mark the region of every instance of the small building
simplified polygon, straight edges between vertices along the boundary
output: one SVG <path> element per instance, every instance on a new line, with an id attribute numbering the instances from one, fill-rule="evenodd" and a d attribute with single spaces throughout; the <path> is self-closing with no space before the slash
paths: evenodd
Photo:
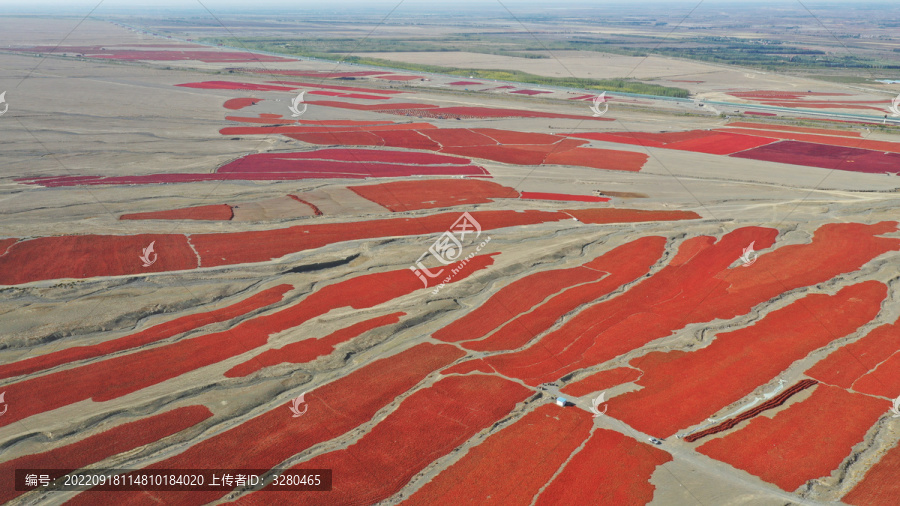
<path id="1" fill-rule="evenodd" d="M 556 400 L 556 404 L 560 406 L 561 407 L 565 407 L 567 403 L 567 400 L 563 397 L 558 397 Z"/>

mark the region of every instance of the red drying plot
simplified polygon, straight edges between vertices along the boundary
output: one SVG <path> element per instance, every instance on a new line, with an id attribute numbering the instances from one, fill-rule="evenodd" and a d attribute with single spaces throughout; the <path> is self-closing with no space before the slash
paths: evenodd
<path id="1" fill-rule="evenodd" d="M 730 430 L 742 422 L 750 419 L 765 411 L 779 407 L 791 397 L 796 394 L 818 383 L 816 380 L 804 379 L 794 385 L 783 392 L 774 397 L 751 409 L 708 429 L 697 432 L 684 437 L 683 440 L 687 442 L 694 442 L 707 436 Z"/>
<path id="2" fill-rule="evenodd" d="M 481 361 L 469 360 L 471 361 L 466 361 L 448 368 L 442 372 L 443 375 L 458 374 L 467 374 L 475 372 L 480 372 L 488 374 L 495 373 L 495 371 Z"/>
<path id="3" fill-rule="evenodd" d="M 226 321 L 270 305 L 281 300 L 284 293 L 293 288 L 293 285 L 282 284 L 263 291 L 229 306 L 216 310 L 183 316 L 124 337 L 89 346 L 77 346 L 8 364 L 0 365 L 0 378 L 4 378 L 27 374 L 51 368 L 55 366 L 89 358 L 111 354 L 116 352 L 143 346 L 186 332 L 197 329 L 208 324 Z"/>
<path id="4" fill-rule="evenodd" d="M 338 79 L 348 77 L 363 77 L 385 74 L 388 72 L 380 71 L 359 71 L 343 72 L 321 71 L 311 70 L 307 71 L 295 70 L 271 70 L 255 68 L 232 68 L 227 70 L 231 70 L 243 72 L 258 73 L 263 73 L 269 75 L 280 75 L 297 76 L 312 77 L 333 78 Z M 308 83 L 297 83 L 306 86 L 315 86 Z M 392 93 L 403 93 L 395 91 Z"/>
<path id="5" fill-rule="evenodd" d="M 564 138 L 560 141 L 554 143 L 553 148 L 548 156 L 561 155 L 569 153 L 574 153 L 577 158 L 578 153 L 583 153 L 589 151 L 593 152 L 598 155 L 608 156 L 617 155 L 626 152 L 607 150 L 599 150 L 592 148 L 578 148 L 589 141 L 578 139 Z M 584 166 L 593 166 L 588 164 Z M 519 145 L 520 147 L 524 147 L 523 145 Z"/>
<path id="6" fill-rule="evenodd" d="M 331 132 L 311 133 L 285 134 L 287 137 L 302 141 L 310 144 L 327 145 L 347 145 L 370 146 L 387 146 L 383 138 L 373 132 L 363 131 L 329 131 Z"/>
<path id="7" fill-rule="evenodd" d="M 192 234 L 191 241 L 202 259 L 202 265 L 206 267 L 241 263 L 267 261 L 286 255 L 335 243 L 361 239 L 443 233 L 459 216 L 458 211 L 420 217 L 400 218 L 317 225 L 304 225 L 272 230 L 230 233 Z M 500 211 L 474 211 L 470 213 L 485 231 L 514 226 L 561 221 L 570 217 L 563 212 L 529 211 L 521 212 L 504 210 Z M 245 244 L 254 244 L 255 248 L 245 248 Z M 409 278 L 416 279 L 411 272 Z"/>
<path id="8" fill-rule="evenodd" d="M 482 85 L 485 83 L 470 81 L 457 81 L 455 82 L 451 82 L 447 84 L 455 86 L 472 85 Z"/>
<path id="9" fill-rule="evenodd" d="M 553 148 L 553 146 L 540 146 L 536 148 L 532 146 L 520 147 L 522 146 L 504 145 L 500 146 L 494 145 L 484 145 L 480 146 L 462 146 L 446 147 L 442 148 L 442 152 L 474 157 L 515 165 L 538 165 L 542 164 L 544 160 Z"/>
<path id="10" fill-rule="evenodd" d="M 297 87 L 290 87 L 251 83 L 226 81 L 204 81 L 206 82 L 185 83 L 174 86 L 202 89 L 215 89 L 238 90 L 267 91 L 293 91 Z"/>
<path id="11" fill-rule="evenodd" d="M 553 193 L 533 192 L 521 192 L 521 198 L 528 199 L 562 201 L 596 202 L 606 202 L 612 200 L 607 197 L 602 197 L 582 195 L 577 195 Z"/>
<path id="12" fill-rule="evenodd" d="M 900 446 L 895 446 L 885 453 L 883 457 L 868 470 L 861 481 L 846 495 L 840 500 L 843 503 L 859 506 L 891 506 L 895 505 L 900 494 L 900 483 L 897 479 L 897 469 L 900 469 Z"/>
<path id="13" fill-rule="evenodd" d="M 273 114 L 259 113 L 259 117 L 251 117 L 225 116 L 226 120 L 244 123 L 262 124 L 271 125 L 305 125 L 328 126 L 358 126 L 363 125 L 367 126 L 382 125 L 388 125 L 395 124 L 391 121 L 378 121 L 374 120 L 370 121 L 342 120 L 307 121 L 292 119 L 282 119 L 283 115 Z M 325 129 L 319 129 L 325 131 Z"/>
<path id="14" fill-rule="evenodd" d="M 533 392 L 516 383 L 493 376 L 448 376 L 429 387 L 418 390 L 402 402 L 399 407 L 348 448 L 327 453 L 303 462 L 291 469 L 325 468 L 334 470 L 335 476 L 340 476 L 327 496 L 327 501 L 334 504 L 372 504 L 390 497 L 406 484 L 412 477 L 436 459 L 446 454 L 479 432 L 500 420 L 510 413 L 517 403 L 528 397 Z M 270 486 L 260 491 L 240 497 L 233 504 L 322 504 L 323 498 L 314 494 L 298 494 L 294 492 L 280 492 Z"/>
<path id="15" fill-rule="evenodd" d="M 49 177 L 17 178 L 14 180 L 23 184 L 39 184 L 46 187 L 61 186 L 73 186 L 83 184 L 89 184 L 104 179 L 103 177 L 99 176 L 47 176 Z"/>
<path id="16" fill-rule="evenodd" d="M 178 234 L 142 234 L 127 236 L 95 235 L 45 237 L 18 241 L 12 245 L 4 256 L 0 256 L 0 284 L 17 284 L 48 279 L 71 278 L 85 278 L 101 276 L 129 275 L 177 270 L 193 269 L 198 266 L 198 259 L 184 235 Z M 139 258 L 153 241 L 157 261 L 147 267 L 143 267 L 144 262 Z"/>
<path id="17" fill-rule="evenodd" d="M 397 110 L 402 111 L 422 109 L 432 109 L 440 107 L 428 104 L 414 103 L 375 104 L 361 104 L 339 101 L 331 101 L 323 100 L 321 101 L 310 101 L 305 103 L 319 106 L 339 108 L 344 109 L 372 111 L 383 113 L 392 113 Z"/>
<path id="18" fill-rule="evenodd" d="M 678 250 L 673 258 L 669 261 L 669 266 L 676 267 L 686 263 L 700 253 L 715 244 L 715 238 L 708 236 L 696 236 L 684 240 L 679 246 Z"/>
<path id="19" fill-rule="evenodd" d="M 190 207 L 171 210 L 137 213 L 124 214 L 119 217 L 120 220 L 147 220 L 151 219 L 166 220 L 194 220 L 227 221 L 232 219 L 233 213 L 231 206 L 224 204 Z"/>
<path id="20" fill-rule="evenodd" d="M 253 164 L 257 164 L 264 160 L 271 159 L 302 159 L 340 161 L 358 161 L 388 163 L 435 164 L 452 164 L 465 165 L 471 163 L 468 159 L 452 156 L 439 154 L 389 150 L 361 149 L 352 149 L 343 148 L 339 149 L 320 149 L 312 151 L 285 153 L 262 153 L 253 159 Z M 223 167 L 233 166 L 237 162 L 233 162 Z M 248 170 L 247 168 L 234 170 Z M 246 162 L 242 164 L 253 165 Z"/>
<path id="21" fill-rule="evenodd" d="M 270 335 L 292 328 L 336 308 L 345 307 L 360 309 L 371 307 L 422 288 L 420 281 L 407 269 L 360 276 L 326 286 L 311 294 L 298 303 L 276 312 L 246 320 L 226 331 L 211 333 L 86 365 L 65 370 L 7 385 L 5 389 L 7 402 L 14 402 L 17 408 L 0 418 L 0 426 L 5 426 L 30 416 L 88 399 L 98 402 L 108 401 L 247 352 L 266 344 Z M 484 256 L 474 256 L 451 282 L 455 283 L 490 265 L 494 259 Z M 31 395 L 35 391 L 47 392 L 40 396 Z M 138 376 L 133 372 L 142 371 Z"/>
<path id="22" fill-rule="evenodd" d="M 609 414 L 639 430 L 650 434 L 668 436 L 683 428 L 697 424 L 729 405 L 751 394 L 758 386 L 774 379 L 794 362 L 805 357 L 811 352 L 853 332 L 876 316 L 887 293 L 887 286 L 874 280 L 845 287 L 833 296 L 820 294 L 809 295 L 781 309 L 771 312 L 754 324 L 734 331 L 718 334 L 710 345 L 695 351 L 652 352 L 631 361 L 631 365 L 645 371 L 638 383 L 642 389 L 618 396 L 609 402 Z M 656 416 L 648 417 L 647 412 L 654 412 Z M 672 399 L 679 399 L 678 403 L 672 403 Z"/>
<path id="23" fill-rule="evenodd" d="M 861 137 L 861 132 L 813 128 L 782 125 L 773 125 L 761 123 L 745 122 L 734 122 L 726 125 L 729 128 L 743 128 L 780 131 L 839 136 L 854 137 Z"/>
<path id="24" fill-rule="evenodd" d="M 674 459 L 669 453 L 611 430 L 597 428 L 593 433 L 587 443 L 569 462 L 537 499 L 535 505 L 629 505 L 646 504 L 652 501 L 656 487 L 649 481 L 657 467 Z"/>
<path id="25" fill-rule="evenodd" d="M 752 130 L 747 128 L 734 129 L 742 132 L 768 136 L 768 137 L 794 141 L 801 141 L 818 145 L 834 146 L 866 150 L 884 153 L 900 153 L 900 143 L 865 139 L 833 135 L 819 135 L 807 133 Z"/>
<path id="26" fill-rule="evenodd" d="M 0 256 L 5 255 L 9 247 L 16 243 L 19 240 L 16 238 L 9 238 L 5 239 L 0 239 Z"/>
<path id="27" fill-rule="evenodd" d="M 278 84 L 291 85 L 295 87 L 309 87 L 333 90 L 339 90 L 357 93 L 392 94 L 407 93 L 403 91 L 365 88 L 334 85 L 329 85 L 317 83 L 286 81 L 268 81 L 269 83 Z M 271 73 L 280 73 L 278 70 Z"/>
<path id="28" fill-rule="evenodd" d="M 26 492 L 14 490 L 14 477 L 16 469 L 64 469 L 77 470 L 111 457 L 158 441 L 195 425 L 209 418 L 213 415 L 209 409 L 200 405 L 194 405 L 174 409 L 170 411 L 135 421 L 122 424 L 74 443 L 41 453 L 27 455 L 19 458 L 0 463 L 0 502 L 4 503 Z"/>
<path id="29" fill-rule="evenodd" d="M 587 94 L 588 95 L 584 95 L 568 98 L 571 100 L 581 100 L 592 99 L 596 96 L 595 95 Z"/>
<path id="30" fill-rule="evenodd" d="M 763 136 L 757 136 L 715 131 L 695 130 L 693 131 L 656 133 L 634 132 L 597 133 L 569 134 L 575 137 L 595 140 L 669 149 L 673 149 L 694 152 L 723 155 L 737 152 L 774 142 L 775 139 Z"/>
<path id="31" fill-rule="evenodd" d="M 387 100 L 391 98 L 386 96 L 355 93 L 346 93 L 339 96 L 350 98 L 359 99 L 380 100 Z"/>
<path id="32" fill-rule="evenodd" d="M 430 156 L 437 158 L 437 156 L 421 153 L 410 153 L 406 158 L 412 163 L 389 163 L 361 159 L 353 161 L 318 160 L 311 157 L 295 157 L 293 153 L 283 154 L 275 154 L 261 153 L 246 156 L 219 168 L 218 173 L 255 172 L 267 173 L 280 172 L 344 172 L 349 174 L 370 172 L 375 173 L 404 170 L 421 165 L 432 165 L 440 162 L 426 159 Z M 474 166 L 468 165 L 468 160 L 455 157 L 444 157 L 451 169 L 462 169 Z M 444 167 L 422 167 L 426 170 L 438 169 L 443 171 Z M 401 159 L 407 153 L 395 152 Z M 419 163 L 421 157 L 423 163 Z"/>
<path id="33" fill-rule="evenodd" d="M 363 99 L 386 100 L 392 98 L 387 96 L 356 93 L 339 92 L 335 91 L 319 90 L 314 90 L 309 92 L 310 94 L 317 95 L 340 97 L 359 99 Z"/>
<path id="34" fill-rule="evenodd" d="M 578 286 L 554 297 L 546 303 L 506 324 L 498 331 L 483 340 L 464 343 L 465 348 L 476 351 L 494 351 L 511 350 L 525 345 L 540 333 L 547 330 L 565 314 L 600 297 L 607 295 L 620 285 L 621 278 L 612 276 L 594 283 Z M 628 271 L 619 271 L 619 273 L 627 275 Z M 488 367 L 493 368 L 493 364 L 489 362 Z"/>
<path id="35" fill-rule="evenodd" d="M 404 123 L 400 124 L 395 123 L 391 124 L 361 126 L 353 127 L 349 126 L 340 128 L 331 128 L 323 126 L 276 126 L 254 127 L 227 127 L 219 130 L 222 135 L 264 135 L 280 133 L 281 134 L 329 134 L 358 133 L 371 133 L 383 130 L 423 130 L 434 129 L 435 127 L 427 123 Z M 332 144 L 337 143 L 332 140 Z"/>
<path id="36" fill-rule="evenodd" d="M 424 135 L 418 131 L 400 130 L 395 131 L 380 131 L 372 134 L 380 138 L 380 143 L 375 145 L 381 145 L 393 147 L 412 149 L 432 150 L 436 151 L 441 148 L 437 143 Z M 299 139 L 308 142 L 304 139 Z"/>
<path id="37" fill-rule="evenodd" d="M 744 111 L 743 114 L 748 115 L 762 116 L 773 117 L 778 115 L 774 113 L 759 112 L 749 111 Z"/>
<path id="38" fill-rule="evenodd" d="M 232 110 L 238 110 L 250 106 L 254 105 L 262 101 L 262 99 L 250 98 L 234 98 L 226 101 L 222 106 L 226 108 Z"/>
<path id="39" fill-rule="evenodd" d="M 146 184 L 226 180 L 294 180 L 318 178 L 344 178 L 359 179 L 369 177 L 397 177 L 417 175 L 456 175 L 489 176 L 486 170 L 458 157 L 421 153 L 380 151 L 370 150 L 385 160 L 391 157 L 411 162 L 406 164 L 389 164 L 364 160 L 360 162 L 328 161 L 315 160 L 316 153 L 267 153 L 247 155 L 219 168 L 217 174 L 158 174 L 138 176 L 102 177 L 97 176 L 73 178 L 69 176 L 38 178 L 23 178 L 18 180 L 28 184 L 38 184 L 46 187 L 84 185 L 131 184 Z M 326 134 L 290 135 L 309 142 L 336 143 L 335 135 L 340 133 L 340 143 L 382 145 L 382 139 L 369 132 L 337 132 Z M 433 165 L 442 160 L 450 166 Z M 319 136 L 325 139 L 309 139 L 310 135 Z M 348 150 L 344 157 L 351 158 L 349 152 L 358 150 Z M 365 136 L 363 140 L 353 140 L 358 136 Z"/>
<path id="40" fill-rule="evenodd" d="M 242 377 L 253 373 L 263 368 L 284 363 L 292 363 L 297 364 L 309 362 L 321 356 L 329 354 L 334 350 L 336 345 L 346 342 L 368 331 L 381 326 L 398 323 L 401 316 L 406 316 L 405 312 L 398 312 L 359 322 L 344 329 L 338 330 L 320 339 L 306 339 L 299 342 L 292 343 L 280 348 L 268 350 L 226 371 L 225 377 Z"/>
<path id="41" fill-rule="evenodd" d="M 348 126 L 371 125 L 391 125 L 395 122 L 388 120 L 295 120 L 296 123 L 301 124 L 328 126 Z"/>
<path id="42" fill-rule="evenodd" d="M 313 90 L 308 92 L 310 93 L 308 94 L 315 95 L 329 96 L 336 97 L 340 97 L 345 95 L 345 93 L 341 92 L 321 90 Z"/>
<path id="43" fill-rule="evenodd" d="M 754 148 L 772 143 L 775 140 L 765 135 L 767 133 L 762 131 L 760 136 L 755 136 L 739 134 L 735 134 L 727 132 L 712 132 L 709 136 L 702 138 L 681 141 L 672 143 L 665 146 L 666 148 L 693 152 L 723 155 L 734 153 Z"/>
<path id="44" fill-rule="evenodd" d="M 760 136 L 736 134 L 732 133 L 702 130 L 692 130 L 684 132 L 652 133 L 636 132 L 624 132 L 605 134 L 573 134 L 575 137 L 643 146 L 654 147 L 720 155 L 725 155 L 772 143 L 775 139 L 765 136 L 766 132 L 760 132 Z"/>
<path id="45" fill-rule="evenodd" d="M 853 384 L 853 390 L 858 392 L 872 395 L 896 398 L 900 393 L 900 354 L 895 353 L 881 364 L 874 370 L 863 376 Z"/>
<path id="46" fill-rule="evenodd" d="M 590 375 L 576 382 L 568 384 L 560 389 L 561 392 L 574 397 L 579 397 L 596 392 L 602 391 L 621 384 L 636 381 L 642 376 L 642 371 L 628 367 L 619 367 L 617 368 L 601 371 Z"/>
<path id="47" fill-rule="evenodd" d="M 601 208 L 567 210 L 563 211 L 573 216 L 583 223 L 590 224 L 633 223 L 655 221 L 674 221 L 700 219 L 700 215 L 692 211 L 664 211 L 629 209 Z"/>
<path id="48" fill-rule="evenodd" d="M 549 297 L 567 288 L 602 278 L 606 273 L 592 268 L 589 264 L 572 268 L 550 270 L 531 274 L 516 280 L 500 289 L 485 302 L 470 312 L 432 334 L 435 339 L 447 342 L 456 342 L 481 338 L 510 320 L 540 304 Z"/>
<path id="49" fill-rule="evenodd" d="M 517 198 L 520 194 L 513 189 L 490 181 L 463 179 L 450 179 L 446 180 L 410 181 L 401 181 L 362 186 L 348 187 L 355 193 L 394 212 L 486 203 L 499 198 Z"/>
<path id="50" fill-rule="evenodd" d="M 462 128 L 458 129 L 440 128 L 422 132 L 427 136 L 444 147 L 461 146 L 476 146 L 497 145 L 496 141 L 489 137 L 471 130 Z"/>
<path id="51" fill-rule="evenodd" d="M 577 409 L 562 409 L 554 404 L 544 404 L 491 436 L 470 450 L 459 460 L 438 474 L 401 504 L 411 506 L 475 504 L 490 505 L 528 504 L 578 446 L 590 436 L 592 418 L 587 412 Z"/>
<path id="52" fill-rule="evenodd" d="M 224 128 L 220 132 L 224 135 L 236 135 L 281 133 L 298 140 L 313 144 L 326 145 L 342 144 L 347 145 L 384 146 L 434 150 L 470 157 L 475 157 L 519 165 L 562 164 L 613 170 L 639 171 L 648 158 L 645 154 L 622 151 L 587 148 L 577 148 L 585 141 L 562 139 L 544 134 L 514 132 L 494 129 L 441 129 L 425 124 L 430 128 L 423 128 L 421 122 L 401 125 L 387 125 L 383 127 L 360 127 L 355 130 L 289 126 L 245 127 Z"/>
<path id="53" fill-rule="evenodd" d="M 511 320 L 496 332 L 481 341 L 468 341 L 464 346 L 468 349 L 478 351 L 496 351 L 513 349 L 523 346 L 538 334 L 548 329 L 563 316 L 583 304 L 587 304 L 646 273 L 649 269 L 663 254 L 666 240 L 661 237 L 652 236 L 642 238 L 615 248 L 583 266 L 587 270 L 608 275 L 597 281 L 576 286 L 554 296 L 531 311 Z M 435 338 L 443 340 L 468 340 L 480 338 L 495 327 L 479 326 L 478 314 L 464 317 L 434 334 Z M 497 294 L 484 305 L 491 304 Z M 592 275 L 586 274 L 583 278 L 590 279 Z M 497 304 L 503 304 L 503 299 L 498 299 Z"/>
<path id="54" fill-rule="evenodd" d="M 818 384 L 808 399 L 791 405 L 771 418 L 755 417 L 745 428 L 708 442 L 698 448 L 699 452 L 748 472 L 787 491 L 794 491 L 809 480 L 830 475 L 851 452 L 852 447 L 862 441 L 867 431 L 890 408 L 890 402 L 860 394 L 850 393 L 841 388 Z M 835 421 L 840 420 L 841 430 L 833 430 Z"/>
<path id="55" fill-rule="evenodd" d="M 560 144 L 567 146 L 566 149 L 570 149 L 587 143 L 587 141 L 572 139 L 549 134 L 488 128 L 471 128 L 470 131 L 477 133 L 490 138 L 489 144 L 493 144 L 497 143 L 502 144 L 524 145 L 533 144 L 537 145 Z"/>
<path id="56" fill-rule="evenodd" d="M 507 144 L 503 146 L 464 146 L 444 147 L 441 151 L 445 153 L 450 153 L 480 158 L 487 160 L 515 165 L 538 165 L 542 164 L 549 153 L 553 150 L 553 146 L 515 146 Z"/>
<path id="57" fill-rule="evenodd" d="M 159 260 L 144 271 L 155 272 L 192 269 L 198 266 L 196 254 L 182 234 L 143 236 L 69 236 L 34 239 L 15 243 L 6 255 L 0 256 L 0 284 L 18 284 L 44 279 L 134 274 L 141 272 L 141 260 L 130 261 L 131 256 L 140 256 L 142 249 L 152 241 L 157 241 L 155 248 L 159 256 Z M 203 267 L 230 265 L 241 263 L 268 261 L 285 255 L 334 243 L 361 239 L 441 233 L 458 218 L 458 213 L 443 213 L 428 216 L 314 225 L 305 225 L 264 231 L 199 234 L 191 235 L 191 243 L 199 254 Z M 498 211 L 474 211 L 470 213 L 485 230 L 565 220 L 571 216 L 563 212 L 502 210 Z M 192 260 L 179 262 L 179 251 Z M 255 248 L 244 248 L 243 244 L 254 244 Z"/>
<path id="58" fill-rule="evenodd" d="M 842 387 L 846 389 L 852 389 L 859 378 L 878 367 L 897 351 L 897 343 L 900 338 L 900 319 L 892 324 L 888 324 L 877 327 L 860 339 L 836 350 L 806 371 L 806 375 L 817 379 L 825 383 Z"/>
<path id="59" fill-rule="evenodd" d="M 293 72 L 298 72 L 289 74 L 287 75 L 309 76 L 328 77 L 326 78 L 338 79 L 352 77 L 365 77 L 369 76 L 382 75 L 387 73 L 380 71 L 353 71 L 349 72 L 313 71 L 304 73 L 300 73 L 297 71 L 279 71 L 284 73 Z M 280 73 L 276 71 L 272 73 Z M 400 94 L 404 92 L 396 92 Z"/>
<path id="60" fill-rule="evenodd" d="M 595 140 L 628 144 L 639 145 L 649 147 L 665 147 L 671 143 L 704 138 L 711 136 L 710 132 L 706 130 L 694 130 L 690 131 L 670 132 L 661 132 L 657 133 L 647 132 L 591 132 L 572 134 L 566 136 Z"/>
<path id="61" fill-rule="evenodd" d="M 256 416 L 237 426 L 198 442 L 181 453 L 151 465 L 145 469 L 221 469 L 272 468 L 290 457 L 324 441 L 330 440 L 372 419 L 376 412 L 416 385 L 430 373 L 453 362 L 465 354 L 452 346 L 423 343 L 395 355 L 377 360 L 332 382 L 307 392 L 304 399 L 309 408 L 300 420 L 293 418 L 286 404 Z M 218 499 L 231 491 L 225 487 L 220 491 L 164 492 L 95 492 L 78 494 L 69 504 L 91 506 L 98 504 L 143 505 L 150 501 L 170 505 L 203 505 Z"/>
<path id="62" fill-rule="evenodd" d="M 796 141 L 781 141 L 773 144 L 730 155 L 734 157 L 823 168 L 866 173 L 878 173 L 895 172 L 900 162 L 900 154 L 837 146 Z M 858 143 L 863 141 L 849 139 L 841 139 L 834 137 L 832 139 Z M 900 145 L 895 144 L 894 149 L 899 149 Z"/>
<path id="63" fill-rule="evenodd" d="M 717 318 L 727 319 L 747 312 L 755 305 L 790 290 L 823 282 L 841 273 L 854 271 L 884 252 L 900 249 L 900 240 L 876 236 L 895 231 L 898 222 L 883 222 L 872 225 L 849 223 L 823 225 L 816 231 L 811 244 L 788 245 L 760 255 L 752 270 L 735 264 L 744 248 L 753 241 L 758 251 L 771 247 L 778 232 L 774 229 L 747 227 L 735 230 L 696 253 L 696 243 L 689 241 L 692 257 L 680 265 L 666 267 L 621 295 L 588 308 L 573 317 L 559 329 L 544 336 L 538 345 L 519 352 L 485 358 L 486 362 L 505 375 L 518 378 L 532 385 L 553 381 L 573 371 L 599 364 L 666 336 L 692 322 L 707 322 Z"/>
<path id="64" fill-rule="evenodd" d="M 567 165 L 580 166 L 608 170 L 618 170 L 634 172 L 641 171 L 649 156 L 643 153 L 594 148 L 576 148 L 571 150 L 561 151 L 551 151 L 545 159 L 543 164 Z"/>
<path id="65" fill-rule="evenodd" d="M 387 163 L 363 160 L 355 161 L 341 161 L 308 159 L 292 156 L 296 153 L 278 154 L 263 153 L 247 155 L 218 169 L 218 174 L 242 174 L 244 179 L 263 179 L 270 175 L 278 175 L 284 173 L 294 173 L 305 178 L 320 178 L 325 177 L 340 178 L 397 177 L 419 175 L 488 175 L 484 169 L 476 165 L 468 164 L 468 160 L 454 157 L 443 157 L 451 162 L 446 165 L 433 165 L 438 157 L 430 154 L 395 152 L 397 158 L 406 158 L 412 163 Z M 426 163 L 417 163 L 420 159 Z"/>
<path id="66" fill-rule="evenodd" d="M 350 174 L 339 172 L 261 172 L 257 173 L 233 173 L 211 174 L 207 173 L 197 174 L 184 173 L 172 174 L 157 174 L 138 176 L 128 176 L 97 178 L 86 181 L 71 181 L 64 178 L 39 178 L 28 180 L 22 180 L 24 184 L 35 184 L 47 187 L 91 185 L 122 185 L 179 183 L 209 181 L 241 181 L 254 180 L 267 181 L 271 180 L 282 181 L 309 179 L 348 178 L 361 179 L 372 175 L 369 173 L 360 174 L 356 173 Z M 396 168 L 383 174 L 391 174 L 393 178 L 409 174 L 409 170 L 405 168 Z M 441 168 L 437 175 L 455 175 L 456 171 L 448 167 L 449 174 L 445 173 L 445 169 Z M 424 174 L 432 175 L 427 171 L 420 171 Z M 432 172 L 438 170 L 431 167 Z"/>

